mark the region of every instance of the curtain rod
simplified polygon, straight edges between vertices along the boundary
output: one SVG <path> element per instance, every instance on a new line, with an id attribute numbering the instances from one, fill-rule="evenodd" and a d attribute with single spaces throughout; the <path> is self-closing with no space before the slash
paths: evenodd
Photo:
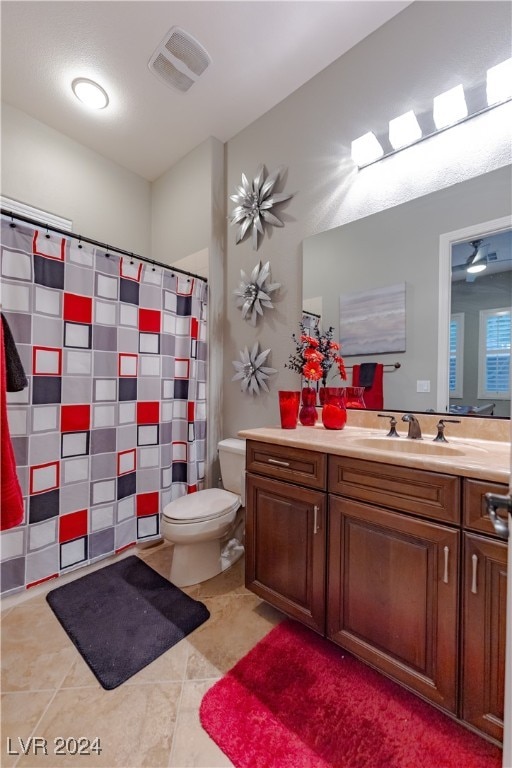
<path id="1" fill-rule="evenodd" d="M 171 266 L 155 260 L 150 259 L 114 246 L 111 246 L 84 236 L 76 234 L 58 227 L 15 213 L 5 208 L 1 208 L 1 214 L 14 219 L 39 227 L 43 227 L 52 231 L 104 249 L 108 252 L 115 252 L 150 264 L 154 266 L 158 266 L 171 271 L 186 275 L 195 279 L 198 279 L 208 283 L 207 278 L 182 269 Z"/>

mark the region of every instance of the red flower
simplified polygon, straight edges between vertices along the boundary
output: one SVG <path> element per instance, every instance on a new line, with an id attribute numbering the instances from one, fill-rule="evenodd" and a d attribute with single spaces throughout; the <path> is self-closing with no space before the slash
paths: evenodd
<path id="1" fill-rule="evenodd" d="M 308 335 L 302 333 L 301 338 L 301 343 L 306 344 L 311 347 L 318 348 L 319 344 L 318 340 Z"/>
<path id="2" fill-rule="evenodd" d="M 316 381 L 321 380 L 323 372 L 319 362 L 317 361 L 312 361 L 306 363 L 303 367 L 302 372 L 304 377 L 309 380 Z"/>
<path id="3" fill-rule="evenodd" d="M 313 362 L 322 362 L 324 355 L 316 349 L 312 347 L 309 347 L 304 350 L 303 355 L 306 361 Z"/>

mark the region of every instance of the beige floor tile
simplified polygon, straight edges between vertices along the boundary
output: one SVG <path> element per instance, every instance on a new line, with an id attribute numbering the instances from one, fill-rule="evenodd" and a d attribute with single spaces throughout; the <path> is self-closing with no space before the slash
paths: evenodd
<path id="1" fill-rule="evenodd" d="M 244 587 L 244 559 L 226 572 L 204 583 L 183 589 L 191 596 L 204 602 L 210 611 L 210 619 L 143 670 L 114 691 L 104 691 L 60 625 L 42 595 L 34 596 L 2 613 L 2 654 L 5 727 L 2 732 L 2 749 L 6 752 L 7 736 L 22 738 L 24 746 L 29 735 L 47 739 L 48 755 L 34 754 L 23 755 L 15 742 L 10 742 L 19 755 L 0 754 L 0 763 L 8 768 L 75 766 L 136 768 L 141 765 L 156 768 L 224 768 L 232 765 L 202 728 L 199 719 L 199 705 L 205 691 L 284 617 Z M 99 736 L 102 754 L 56 756 L 54 738 L 73 739 L 81 736 L 91 739 Z M 165 544 L 145 550 L 138 554 L 152 567 L 168 579 L 173 547 Z"/>
<path id="2" fill-rule="evenodd" d="M 245 566 L 244 557 L 243 557 L 223 573 L 198 585 L 184 589 L 189 594 L 194 598 L 202 601 L 207 598 L 226 595 L 251 594 L 245 587 Z"/>
<path id="3" fill-rule="evenodd" d="M 207 691 L 215 681 L 189 681 L 184 684 L 177 722 L 176 733 L 171 753 L 169 768 L 225 768 L 233 765 L 228 758 L 210 738 L 201 725 L 199 717 L 199 708 L 201 700 Z"/>
<path id="4" fill-rule="evenodd" d="M 1 648 L 2 652 L 2 681 L 1 688 L 3 692 L 22 690 L 33 690 L 54 689 L 58 687 L 76 658 L 77 652 L 43 597 L 36 597 L 13 608 L 8 614 L 2 624 Z"/>
<path id="5" fill-rule="evenodd" d="M 38 735 L 48 739 L 48 755 L 29 755 L 21 757 L 18 764 L 19 768 L 34 766 L 53 768 L 60 766 L 84 766 L 88 768 L 113 767 L 133 768 L 144 766 L 155 768 L 164 768 L 168 765 L 182 683 L 160 683 L 159 684 L 123 685 L 113 691 L 93 688 L 79 688 L 62 690 L 58 692 L 38 726 Z M 102 751 L 100 755 L 92 754 L 55 756 L 55 739 L 68 739 L 82 737 L 91 740 L 98 737 Z"/>
<path id="6" fill-rule="evenodd" d="M 188 639 L 191 646 L 187 668 L 186 679 L 196 679 L 217 678 L 225 673 L 277 624 L 284 618 L 283 614 L 262 601 L 254 594 L 226 596 L 205 599 L 205 603 L 210 611 L 210 619 L 192 633 Z"/>
<path id="7" fill-rule="evenodd" d="M 1 732 L 0 765 L 5 766 L 13 766 L 28 742 L 44 712 L 54 695 L 54 691 L 41 691 L 37 692 L 19 692 L 3 694 L 1 698 Z"/>

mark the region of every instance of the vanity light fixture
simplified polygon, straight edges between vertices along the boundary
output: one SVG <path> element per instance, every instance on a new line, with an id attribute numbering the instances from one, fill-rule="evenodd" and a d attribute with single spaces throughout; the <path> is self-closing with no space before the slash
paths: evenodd
<path id="1" fill-rule="evenodd" d="M 96 82 L 87 78 L 77 78 L 73 80 L 72 85 L 74 96 L 91 109 L 103 109 L 108 105 L 109 101 L 108 93 Z"/>
<path id="2" fill-rule="evenodd" d="M 493 106 L 511 99 L 512 97 L 512 57 L 505 61 L 487 70 L 487 86 L 486 90 L 487 96 L 487 102 L 489 106 Z"/>
<path id="3" fill-rule="evenodd" d="M 468 110 L 462 85 L 458 85 L 453 88 L 435 97 L 433 101 L 433 117 L 435 125 L 438 130 L 451 126 L 468 116 Z"/>
<path id="4" fill-rule="evenodd" d="M 396 118 L 392 119 L 389 123 L 389 139 L 392 146 L 395 150 L 405 147 L 419 140 L 422 136 L 422 131 L 413 110 L 411 110 L 406 113 Z"/>
<path id="5" fill-rule="evenodd" d="M 373 132 L 369 132 L 358 138 L 352 141 L 351 150 L 351 156 L 355 163 L 360 167 L 372 163 L 384 156 L 384 150 Z"/>
<path id="6" fill-rule="evenodd" d="M 487 70 L 487 83 L 480 82 L 464 87 L 460 84 L 440 94 L 433 99 L 432 109 L 416 114 L 411 110 L 389 121 L 389 133 L 369 132 L 351 142 L 351 158 L 360 169 L 439 133 L 480 114 L 512 100 L 512 57 Z"/>

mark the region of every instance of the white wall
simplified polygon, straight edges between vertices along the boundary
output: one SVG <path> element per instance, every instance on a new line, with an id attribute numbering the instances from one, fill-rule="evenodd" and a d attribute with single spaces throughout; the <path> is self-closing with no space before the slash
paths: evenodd
<path id="1" fill-rule="evenodd" d="M 434 96 L 460 82 L 472 84 L 485 78 L 486 68 L 510 57 L 512 5 L 499 2 L 455 2 L 415 2 L 286 99 L 227 143 L 227 196 L 235 190 L 243 172 L 252 176 L 262 161 L 269 171 L 282 164 L 289 168 L 283 189 L 295 197 L 279 207 L 285 228 L 275 228 L 264 237 L 257 252 L 252 250 L 250 239 L 236 246 L 234 228 L 228 229 L 226 265 L 226 317 L 224 333 L 224 434 L 236 434 L 237 429 L 278 423 L 277 389 L 299 388 L 299 376 L 283 367 L 292 349 L 291 335 L 300 319 L 302 284 L 302 239 L 314 234 L 509 164 L 512 158 L 509 132 L 512 110 L 509 103 L 357 173 L 349 157 L 351 140 L 371 129 L 378 133 L 386 128 L 388 120 L 412 108 L 423 112 Z M 256 330 L 243 321 L 230 294 L 239 281 L 240 269 L 251 270 L 258 260 L 271 262 L 273 280 L 283 283 L 273 311 L 268 311 Z M 270 393 L 253 398 L 240 392 L 238 383 L 230 381 L 234 371 L 231 361 L 238 358 L 239 350 L 258 339 L 262 349 L 273 349 L 269 362 L 279 373 L 271 378 Z"/>
<path id="2" fill-rule="evenodd" d="M 224 145 L 215 138 L 209 138 L 170 169 L 152 184 L 151 205 L 152 257 L 164 263 L 177 265 L 191 255 L 206 250 L 208 254 L 209 305 L 208 310 L 209 356 L 208 383 L 208 455 L 211 463 L 207 468 L 207 481 L 215 486 L 218 473 L 216 445 L 224 435 L 222 431 L 222 399 L 223 387 L 222 376 L 223 366 L 222 341 L 225 282 L 224 278 L 225 222 L 226 215 L 224 165 Z"/>
<path id="3" fill-rule="evenodd" d="M 208 247 L 211 233 L 212 205 L 211 181 L 212 177 L 212 155 L 215 139 L 209 139 L 201 144 L 151 184 L 151 226 L 152 258 L 170 264 Z"/>
<path id="4" fill-rule="evenodd" d="M 150 182 L 123 168 L 10 105 L 2 104 L 1 123 L 1 194 L 13 199 L 71 220 L 73 231 L 97 240 L 148 257 L 150 250 Z"/>

